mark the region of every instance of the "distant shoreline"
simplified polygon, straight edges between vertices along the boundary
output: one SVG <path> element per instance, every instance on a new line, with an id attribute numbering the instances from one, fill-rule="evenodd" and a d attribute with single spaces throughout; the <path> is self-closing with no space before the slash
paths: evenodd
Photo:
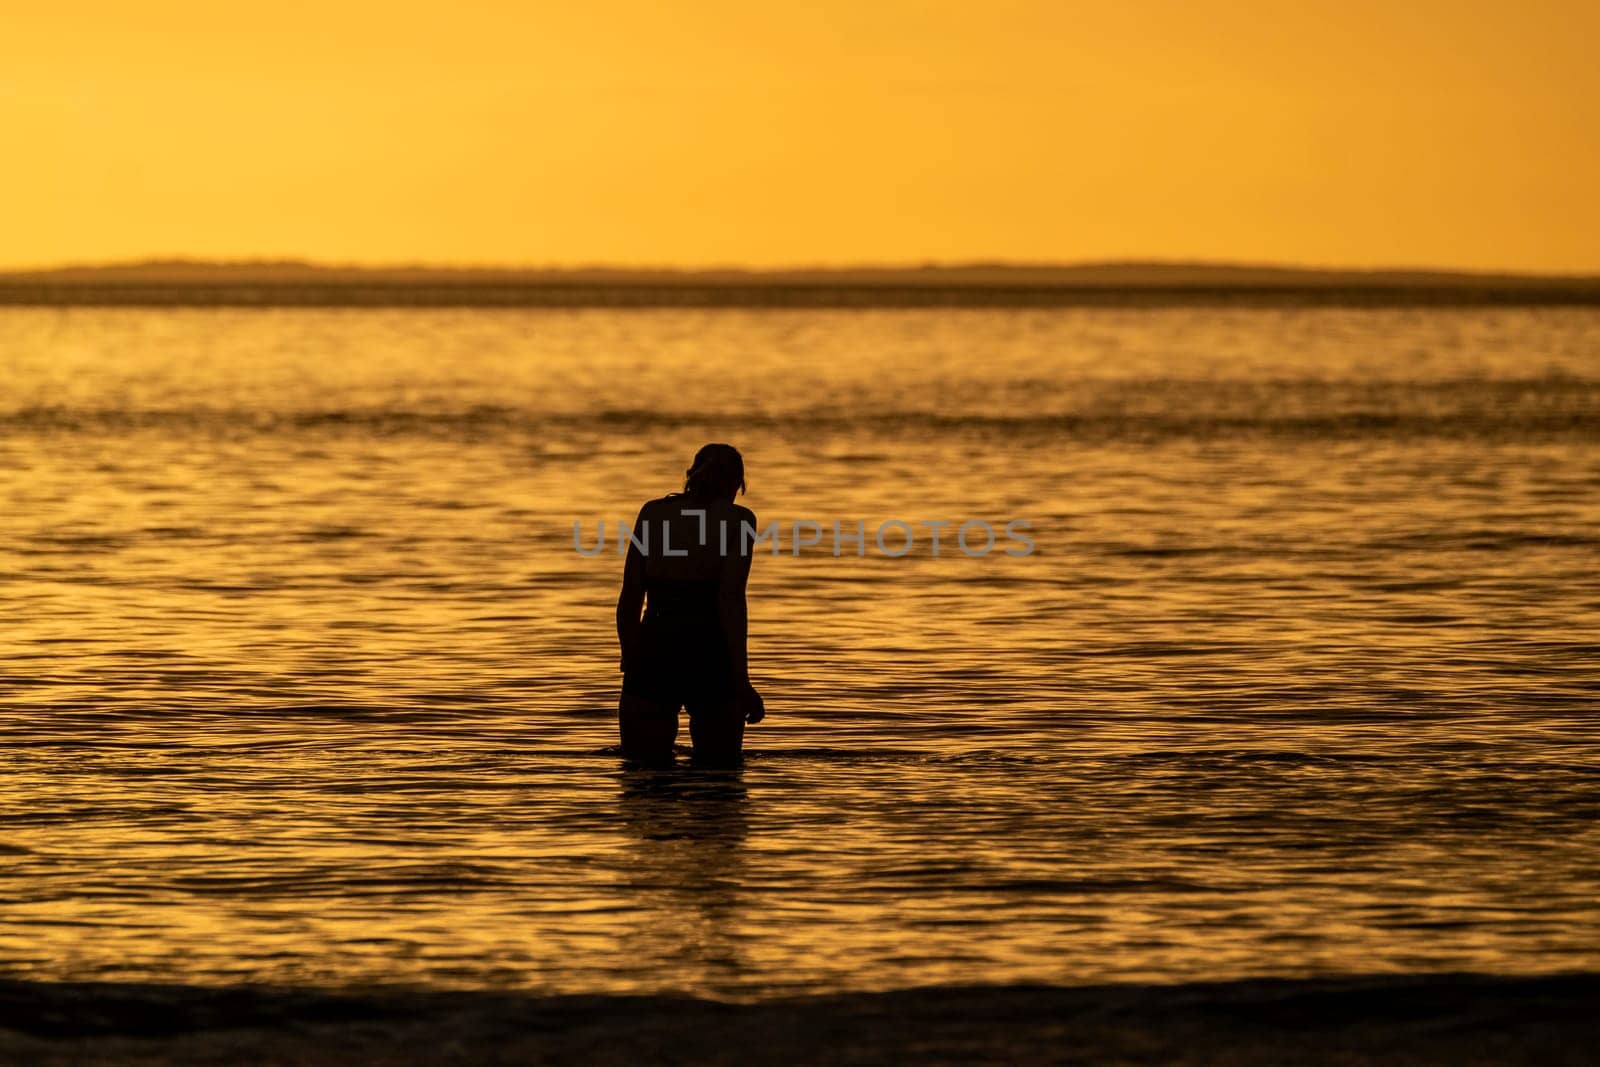
<path id="1" fill-rule="evenodd" d="M 1014 287 L 781 285 L 707 285 L 458 284 L 144 284 L 31 284 L 0 281 L 0 307 L 292 308 L 465 308 L 814 309 L 1164 307 L 1429 307 L 1600 306 L 1600 287 L 1481 287 L 1376 286 L 1361 288 L 1266 286 L 1241 287 L 1067 286 Z"/>
<path id="2" fill-rule="evenodd" d="M 584 268 L 542 270 L 411 267 L 335 267 L 293 262 L 206 263 L 169 261 L 0 274 L 0 306 L 257 307 L 685 308 L 1152 307 L 1170 306 L 1363 307 L 1600 306 L 1600 277 L 1419 271 L 1361 271 L 1194 264 L 1118 263 L 1048 266 L 990 264 L 786 270 L 667 270 Z"/>
<path id="3" fill-rule="evenodd" d="M 1379 1064 L 1574 1063 L 1600 1042 L 1600 974 L 1529 977 L 1413 974 L 1343 978 L 1275 979 L 1160 985 L 926 987 L 876 993 L 795 996 L 740 1003 L 661 995 L 544 996 L 512 992 L 318 991 L 241 986 L 222 988 L 125 983 L 53 983 L 0 981 L 0 1061 L 41 1064 L 319 1064 L 472 1062 L 581 1064 L 744 1063 L 758 1049 L 760 1062 L 776 1064 L 916 1062 L 934 1064 L 1085 1062 Z"/>

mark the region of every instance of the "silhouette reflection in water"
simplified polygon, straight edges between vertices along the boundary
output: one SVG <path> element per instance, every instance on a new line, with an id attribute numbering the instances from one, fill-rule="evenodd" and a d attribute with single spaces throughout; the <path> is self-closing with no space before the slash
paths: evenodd
<path id="1" fill-rule="evenodd" d="M 764 704 L 749 678 L 746 653 L 748 621 L 745 593 L 754 548 L 744 531 L 757 529 L 754 513 L 733 501 L 745 488 L 743 457 L 733 446 L 714 442 L 700 449 L 686 473 L 684 491 L 646 502 L 639 512 L 627 553 L 617 611 L 617 626 L 624 677 L 619 705 L 619 724 L 623 757 L 638 764 L 665 765 L 672 763 L 680 707 L 688 710 L 694 763 L 702 767 L 735 767 L 741 759 L 744 725 L 764 718 Z"/>
<path id="2" fill-rule="evenodd" d="M 643 972 L 679 974 L 692 986 L 711 993 L 734 991 L 747 970 L 736 929 L 741 914 L 748 821 L 746 789 L 737 770 L 670 770 L 631 768 L 623 770 L 618 807 L 623 824 L 638 843 L 626 852 L 620 868 L 639 919 L 625 935 L 625 954 L 639 963 Z"/>

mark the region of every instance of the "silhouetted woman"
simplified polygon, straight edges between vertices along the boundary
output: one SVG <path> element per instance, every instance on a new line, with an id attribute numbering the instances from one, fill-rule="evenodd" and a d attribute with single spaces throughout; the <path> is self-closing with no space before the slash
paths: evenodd
<path id="1" fill-rule="evenodd" d="M 736 765 L 740 760 L 744 725 L 764 718 L 763 702 L 748 677 L 746 585 L 753 552 L 744 528 L 755 531 L 755 515 L 733 501 L 746 488 L 742 456 L 729 444 L 709 444 L 700 449 L 686 475 L 684 491 L 647 502 L 639 512 L 625 564 L 616 616 L 624 676 L 619 711 L 622 750 L 626 759 L 655 763 L 671 762 L 680 708 L 687 708 L 695 763 L 705 765 Z"/>

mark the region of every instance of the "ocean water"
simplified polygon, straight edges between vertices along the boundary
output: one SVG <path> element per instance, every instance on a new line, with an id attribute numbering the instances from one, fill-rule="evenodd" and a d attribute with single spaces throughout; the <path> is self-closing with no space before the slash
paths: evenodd
<path id="1" fill-rule="evenodd" d="M 1517 974 L 1600 968 L 1600 318 L 1596 310 L 1149 309 L 1018 311 L 470 311 L 5 309 L 0 317 L 0 973 L 8 977 L 691 993 L 730 998 L 948 983 L 1156 981 L 1462 970 Z M 769 703 L 740 772 L 626 770 L 615 746 L 617 555 L 576 552 L 651 496 L 675 489 L 693 450 L 708 439 L 733 442 L 747 454 L 751 507 L 781 535 L 751 576 L 752 670 Z M 1033 552 L 969 554 L 950 542 L 959 523 L 1027 521 Z M 912 551 L 893 557 L 872 542 L 887 521 L 912 526 Z M 832 522 L 866 529 L 865 554 L 832 552 Z M 831 531 L 795 554 L 794 522 Z M 922 521 L 951 521 L 936 554 Z"/>

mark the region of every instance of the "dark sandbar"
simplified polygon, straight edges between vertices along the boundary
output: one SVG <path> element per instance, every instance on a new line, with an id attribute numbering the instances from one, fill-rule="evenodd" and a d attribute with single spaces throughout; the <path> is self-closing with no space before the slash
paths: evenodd
<path id="1" fill-rule="evenodd" d="M 1445 975 L 1077 987 L 1012 986 L 924 988 L 873 994 L 808 996 L 741 1004 L 658 996 L 543 996 L 479 992 L 333 992 L 245 987 L 215 988 L 129 984 L 0 982 L 0 1062 L 36 1064 L 175 1064 L 812 1063 L 1511 1064 L 1590 1064 L 1600 1045 L 1600 974 L 1529 978 Z"/>

